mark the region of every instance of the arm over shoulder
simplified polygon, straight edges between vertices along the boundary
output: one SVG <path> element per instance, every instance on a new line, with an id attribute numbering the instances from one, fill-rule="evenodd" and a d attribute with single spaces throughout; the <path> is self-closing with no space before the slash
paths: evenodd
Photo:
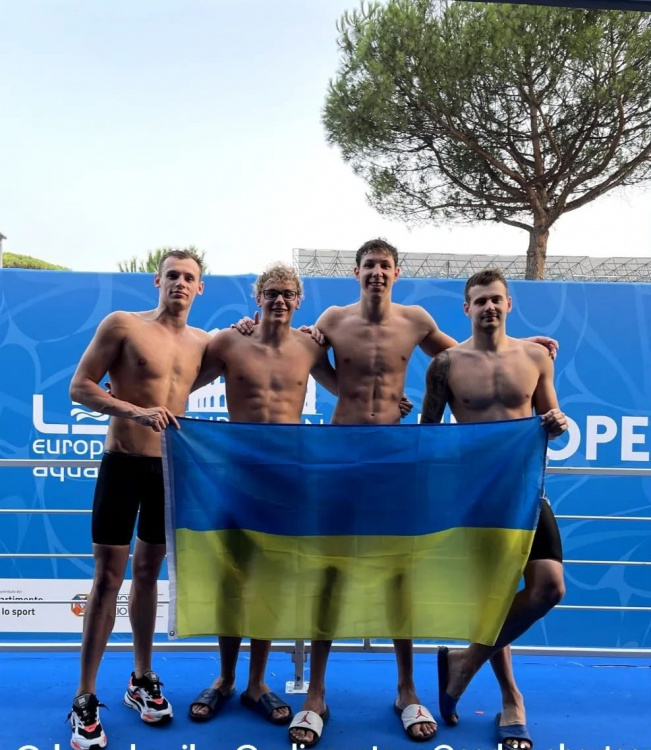
<path id="1" fill-rule="evenodd" d="M 537 414 L 542 415 L 553 409 L 558 409 L 559 405 L 557 396 L 554 385 L 554 365 L 552 360 L 545 349 L 536 344 L 530 344 L 527 348 L 529 354 L 539 368 L 539 377 L 537 385 L 533 395 L 533 405 Z"/>
<path id="2" fill-rule="evenodd" d="M 457 341 L 448 335 L 441 331 L 433 318 L 425 309 L 419 306 L 413 306 L 410 310 L 410 314 L 415 325 L 419 327 L 419 333 L 422 329 L 422 337 L 419 342 L 419 346 L 424 352 L 430 356 L 435 356 L 458 343 Z"/>
<path id="3" fill-rule="evenodd" d="M 224 358 L 229 347 L 232 343 L 234 336 L 241 336 L 239 332 L 229 329 L 216 332 L 212 337 L 207 333 L 208 338 L 203 356 L 201 367 L 193 385 L 191 391 L 195 390 L 206 385 L 225 373 L 226 369 Z"/>
<path id="4" fill-rule="evenodd" d="M 317 345 L 318 349 L 315 361 L 310 373 L 318 383 L 324 387 L 332 394 L 338 395 L 338 388 L 336 372 L 331 363 L 328 356 L 328 347 L 324 345 Z M 309 344 L 313 345 L 314 343 L 311 339 Z"/>

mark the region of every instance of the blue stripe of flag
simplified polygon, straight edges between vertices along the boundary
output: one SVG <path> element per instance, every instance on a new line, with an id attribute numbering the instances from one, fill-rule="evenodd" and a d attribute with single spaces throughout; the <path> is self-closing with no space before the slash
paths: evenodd
<path id="1" fill-rule="evenodd" d="M 183 419 L 180 431 L 169 427 L 165 434 L 166 449 L 174 467 L 175 527 L 203 531 L 237 528 L 288 536 L 353 535 L 418 536 L 460 527 L 512 528 L 535 529 L 543 484 L 546 435 L 538 418 L 478 424 L 372 426 L 243 424 Z"/>

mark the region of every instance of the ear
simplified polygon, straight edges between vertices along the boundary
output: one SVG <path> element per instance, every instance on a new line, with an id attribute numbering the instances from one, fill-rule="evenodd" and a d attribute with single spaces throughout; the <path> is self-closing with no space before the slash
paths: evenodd
<path id="1" fill-rule="evenodd" d="M 154 274 L 154 285 L 156 288 L 160 288 L 161 284 L 161 277 L 159 273 Z"/>
<path id="2" fill-rule="evenodd" d="M 509 295 L 509 297 L 507 297 L 507 312 L 511 312 L 512 310 L 512 299 Z"/>
<path id="3" fill-rule="evenodd" d="M 396 267 L 395 273 L 394 276 L 394 280 L 397 280 L 398 276 L 399 277 L 401 270 L 401 268 L 400 267 Z"/>
<path id="4" fill-rule="evenodd" d="M 470 307 L 468 303 L 464 301 L 463 306 L 464 314 L 468 317 L 470 317 Z"/>
<path id="5" fill-rule="evenodd" d="M 256 303 L 258 307 L 262 307 L 261 295 L 258 293 L 256 293 L 255 298 Z"/>
<path id="6" fill-rule="evenodd" d="M 355 266 L 353 273 L 357 281 L 359 281 L 359 277 L 360 271 L 359 267 Z"/>
<path id="7" fill-rule="evenodd" d="M 205 286 L 203 281 L 200 281 L 198 286 L 197 295 L 202 295 L 204 291 Z"/>

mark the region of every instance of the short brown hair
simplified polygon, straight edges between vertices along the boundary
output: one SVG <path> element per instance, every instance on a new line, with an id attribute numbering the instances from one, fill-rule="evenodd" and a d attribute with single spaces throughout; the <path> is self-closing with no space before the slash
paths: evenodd
<path id="1" fill-rule="evenodd" d="M 201 277 L 204 270 L 203 259 L 194 249 L 189 249 L 173 248 L 165 251 L 161 256 L 158 267 L 158 273 L 161 274 L 164 263 L 169 257 L 183 260 L 190 259 L 195 261 L 199 268 L 199 276 Z"/>
<path id="2" fill-rule="evenodd" d="M 299 298 L 303 297 L 303 289 L 302 282 L 297 272 L 293 267 L 281 262 L 277 262 L 267 267 L 263 273 L 257 278 L 253 286 L 253 291 L 255 296 L 260 295 L 266 283 L 272 281 L 295 282 Z"/>
<path id="3" fill-rule="evenodd" d="M 361 267 L 362 258 L 367 254 L 373 252 L 379 252 L 384 253 L 392 257 L 397 268 L 398 264 L 398 253 L 397 249 L 382 238 L 376 238 L 366 242 L 356 251 L 355 263 L 357 268 Z"/>
<path id="4" fill-rule="evenodd" d="M 501 269 L 497 268 L 491 268 L 476 273 L 470 277 L 466 283 L 464 291 L 464 295 L 466 303 L 470 303 L 469 290 L 475 286 L 486 286 L 496 281 L 501 282 L 504 286 L 508 295 L 508 284 Z"/>

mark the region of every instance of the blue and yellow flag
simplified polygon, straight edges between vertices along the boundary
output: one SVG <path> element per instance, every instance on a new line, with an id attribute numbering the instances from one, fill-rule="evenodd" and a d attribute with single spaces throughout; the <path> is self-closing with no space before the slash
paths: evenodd
<path id="1" fill-rule="evenodd" d="M 526 563 L 538 517 L 542 495 L 547 438 L 539 418 L 494 423 L 389 426 L 261 425 L 183 419 L 180 431 L 169 427 L 164 434 L 167 536 L 171 599 L 170 632 L 178 636 L 225 635 L 270 639 L 314 639 L 373 637 L 465 639 L 492 645 L 507 614 Z"/>

